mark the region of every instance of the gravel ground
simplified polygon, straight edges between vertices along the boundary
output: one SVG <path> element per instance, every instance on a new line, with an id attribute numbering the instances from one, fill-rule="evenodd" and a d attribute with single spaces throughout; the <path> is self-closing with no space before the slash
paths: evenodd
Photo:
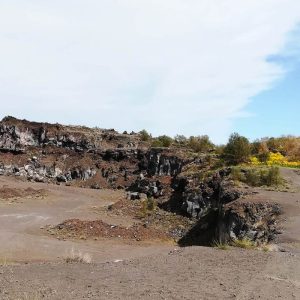
<path id="1" fill-rule="evenodd" d="M 97 191 L 35 184 L 34 189 L 44 189 L 47 195 L 45 199 L 29 199 L 16 203 L 1 203 L 0 224 L 0 299 L 136 299 L 300 299 L 300 175 L 292 170 L 283 169 L 282 174 L 293 186 L 293 192 L 279 192 L 257 189 L 258 193 L 253 196 L 253 201 L 266 201 L 279 203 L 283 208 L 283 232 L 280 236 L 277 245 L 269 252 L 232 248 L 225 250 L 202 247 L 192 247 L 180 248 L 170 244 L 163 245 L 158 243 L 146 244 L 134 243 L 130 244 L 108 239 L 95 242 L 89 241 L 63 241 L 45 234 L 39 227 L 48 224 L 57 224 L 68 218 L 83 217 L 88 220 L 95 220 L 94 206 L 101 207 L 120 200 L 121 195 L 108 191 Z M 85 253 L 93 255 L 92 263 L 79 262 L 65 263 L 63 252 L 71 247 L 81 252 L 80 257 Z M 30 183 L 20 183 L 11 179 L 1 178 L 0 182 L 13 188 L 26 189 Z M 131 225 L 132 220 L 123 216 L 113 219 L 113 223 L 124 226 Z M 107 216 L 97 213 L 97 217 L 107 222 L 112 223 Z"/>

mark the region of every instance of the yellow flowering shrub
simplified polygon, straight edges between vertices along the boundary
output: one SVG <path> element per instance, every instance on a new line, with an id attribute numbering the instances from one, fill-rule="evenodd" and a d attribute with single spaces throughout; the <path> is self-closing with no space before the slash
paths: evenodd
<path id="1" fill-rule="evenodd" d="M 278 152 L 276 153 L 270 152 L 268 156 L 268 158 L 265 163 L 260 162 L 258 158 L 254 156 L 253 155 L 250 159 L 250 163 L 253 165 L 262 165 L 267 164 L 265 165 L 272 166 L 276 165 L 278 166 L 289 167 L 300 168 L 300 161 L 291 161 L 287 160 L 287 158 L 280 153 Z"/>
<path id="2" fill-rule="evenodd" d="M 280 153 L 278 152 L 276 153 L 270 152 L 268 158 L 266 162 L 266 164 L 270 166 L 271 165 L 283 165 L 287 163 L 288 162 L 286 158 Z"/>
<path id="3" fill-rule="evenodd" d="M 250 158 L 250 163 L 253 165 L 258 165 L 262 164 L 257 157 L 253 156 L 251 157 Z"/>

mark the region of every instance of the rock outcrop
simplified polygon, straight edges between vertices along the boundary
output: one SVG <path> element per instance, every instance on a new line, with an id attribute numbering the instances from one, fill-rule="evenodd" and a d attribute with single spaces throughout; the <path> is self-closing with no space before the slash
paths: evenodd
<path id="1" fill-rule="evenodd" d="M 145 199 L 149 197 L 164 199 L 160 201 L 161 208 L 187 217 L 196 220 L 197 224 L 182 240 L 183 244 L 191 239 L 194 244 L 204 244 L 213 238 L 227 240 L 245 237 L 258 242 L 268 242 L 276 233 L 276 221 L 280 208 L 271 205 L 263 204 L 246 204 L 236 200 L 241 196 L 241 192 L 235 188 L 230 178 L 230 168 L 217 171 L 206 179 L 202 179 L 197 175 L 189 175 L 188 168 L 203 170 L 211 163 L 200 157 L 191 158 L 191 156 L 180 153 L 177 149 L 167 148 L 151 148 L 147 142 L 143 142 L 139 134 L 125 132 L 121 134 L 112 129 L 108 130 L 78 126 L 65 126 L 58 124 L 39 123 L 16 119 L 12 117 L 6 117 L 0 123 L 0 175 L 23 177 L 34 182 L 49 182 L 87 187 L 98 189 L 102 188 L 127 189 L 129 199 Z"/>
<path id="2" fill-rule="evenodd" d="M 212 209 L 217 209 L 222 205 L 240 198 L 241 192 L 236 189 L 233 184 L 228 178 L 231 169 L 225 169 L 217 172 L 212 176 L 206 180 L 201 181 L 197 180 L 196 181 L 192 178 L 179 176 L 179 177 L 174 178 L 172 185 L 174 192 L 169 202 L 165 204 L 166 208 L 172 211 L 186 215 L 198 219 L 204 216 Z"/>
<path id="3" fill-rule="evenodd" d="M 278 231 L 278 219 L 281 213 L 281 209 L 278 204 L 245 202 L 239 203 L 234 202 L 224 206 L 224 207 L 220 212 L 218 219 L 216 235 L 219 241 L 224 242 L 247 239 L 254 242 L 257 244 L 264 244 L 274 240 Z"/>
<path id="4" fill-rule="evenodd" d="M 108 130 L 96 128 L 90 128 L 79 126 L 65 126 L 58 124 L 54 124 L 31 122 L 10 117 L 6 117 L 0 123 L 0 175 L 11 175 L 20 176 L 38 182 L 48 182 L 55 181 L 59 183 L 65 183 L 75 181 L 83 181 L 87 183 L 81 185 L 93 187 L 124 188 L 131 186 L 136 186 L 135 191 L 140 192 L 145 192 L 149 195 L 162 196 L 159 178 L 165 177 L 170 178 L 180 173 L 184 161 L 167 149 L 150 149 L 148 144 L 142 142 L 139 134 L 131 133 L 120 134 L 112 129 Z M 146 176 L 149 180 L 148 188 L 141 188 L 140 180 Z"/>
<path id="5" fill-rule="evenodd" d="M 53 146 L 65 148 L 79 152 L 88 151 L 95 151 L 101 149 L 132 148 L 138 148 L 140 140 L 138 134 L 134 134 L 130 135 L 126 134 L 120 134 L 112 129 L 110 130 L 94 128 L 90 128 L 81 126 L 65 126 L 57 124 L 30 122 L 26 120 L 21 120 L 11 117 L 5 117 L 0 124 L 0 151 L 24 152 L 29 147 L 38 147 Z"/>

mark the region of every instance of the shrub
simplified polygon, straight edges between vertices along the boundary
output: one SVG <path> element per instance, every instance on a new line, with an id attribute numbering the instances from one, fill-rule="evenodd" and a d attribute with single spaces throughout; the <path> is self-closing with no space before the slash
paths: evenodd
<path id="1" fill-rule="evenodd" d="M 231 172 L 231 178 L 235 181 L 241 181 L 242 177 L 242 175 L 239 167 L 232 167 Z"/>
<path id="2" fill-rule="evenodd" d="M 145 218 L 148 214 L 149 215 L 156 210 L 157 206 L 157 202 L 152 198 L 154 197 L 148 197 L 147 199 L 141 202 L 141 206 L 139 215 L 141 218 Z"/>
<path id="3" fill-rule="evenodd" d="M 270 152 L 267 154 L 267 158 L 263 161 L 255 156 L 250 157 L 250 161 L 252 165 L 263 165 L 265 164 L 269 166 L 281 166 L 286 167 L 299 168 L 300 166 L 300 161 L 290 161 L 283 155 L 279 152 L 273 153 L 275 152 Z"/>
<path id="4" fill-rule="evenodd" d="M 257 155 L 259 157 L 262 153 L 271 152 L 279 152 L 285 156 L 290 160 L 299 161 L 300 159 L 300 137 L 290 136 L 281 136 L 283 137 L 276 138 L 272 137 L 270 138 L 266 138 L 256 141 L 252 144 L 252 153 L 253 155 Z"/>
<path id="5" fill-rule="evenodd" d="M 256 166 L 261 164 L 261 163 L 257 157 L 255 156 L 251 156 L 250 158 L 250 162 L 251 164 Z"/>
<path id="6" fill-rule="evenodd" d="M 152 147 L 170 147 L 173 141 L 174 140 L 170 137 L 166 135 L 161 135 L 163 136 L 160 136 L 154 139 L 152 143 Z"/>
<path id="7" fill-rule="evenodd" d="M 261 173 L 254 169 L 249 169 L 246 173 L 244 182 L 251 186 L 258 186 L 263 185 L 262 182 L 262 180 Z"/>
<path id="8" fill-rule="evenodd" d="M 266 173 L 264 177 L 263 176 L 263 180 L 265 184 L 265 185 L 270 186 L 275 185 L 275 186 L 279 185 L 282 181 L 281 177 L 280 176 L 280 172 L 278 167 L 276 166 L 272 166 Z"/>
<path id="9" fill-rule="evenodd" d="M 144 129 L 139 132 L 139 133 L 141 136 L 141 140 L 144 141 L 148 141 L 152 138 L 151 134 L 150 134 Z"/>
<path id="10" fill-rule="evenodd" d="M 150 211 L 154 211 L 156 209 L 157 205 L 156 201 L 152 198 L 154 197 L 148 197 L 147 200 L 147 210 Z"/>
<path id="11" fill-rule="evenodd" d="M 92 260 L 90 254 L 86 253 L 84 254 L 79 251 L 80 252 L 77 252 L 72 248 L 69 254 L 64 259 L 66 263 L 83 263 L 90 264 Z"/>
<path id="12" fill-rule="evenodd" d="M 250 157 L 251 147 L 250 149 L 250 144 L 247 138 L 239 135 L 238 133 L 233 133 L 230 137 L 228 142 L 223 151 L 223 155 L 222 155 L 225 160 L 228 163 L 236 165 L 240 163 L 243 163 L 248 161 Z"/>
<path id="13" fill-rule="evenodd" d="M 231 178 L 236 181 L 240 181 L 246 183 L 247 185 L 254 186 L 277 186 L 281 184 L 282 184 L 283 180 L 280 175 L 280 171 L 278 167 L 274 166 L 270 167 L 264 168 L 248 168 L 244 170 L 243 174 L 238 167 L 233 167 L 231 171 Z"/>
<path id="14" fill-rule="evenodd" d="M 157 139 L 154 139 L 152 142 L 151 146 L 154 147 L 163 147 L 163 145 L 161 141 Z"/>
<path id="15" fill-rule="evenodd" d="M 183 135 L 176 135 L 174 139 L 175 142 L 180 144 L 184 144 L 183 145 L 187 143 L 187 138 Z"/>
<path id="16" fill-rule="evenodd" d="M 220 242 L 222 241 L 215 240 L 214 242 L 213 240 L 212 247 L 216 248 L 220 250 L 228 250 L 230 248 L 228 244 L 226 243 Z"/>
<path id="17" fill-rule="evenodd" d="M 237 247 L 245 249 L 252 249 L 256 248 L 256 244 L 254 242 L 247 238 L 242 238 L 244 239 L 235 239 L 232 243 L 233 246 L 236 247 Z"/>
<path id="18" fill-rule="evenodd" d="M 214 148 L 214 144 L 212 143 L 207 135 L 204 135 L 200 136 L 191 136 L 188 141 L 188 146 L 196 152 L 206 152 Z"/>

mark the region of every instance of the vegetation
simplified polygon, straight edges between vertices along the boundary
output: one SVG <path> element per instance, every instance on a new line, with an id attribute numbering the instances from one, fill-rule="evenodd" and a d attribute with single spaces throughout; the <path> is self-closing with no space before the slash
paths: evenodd
<path id="1" fill-rule="evenodd" d="M 277 186 L 283 183 L 283 179 L 281 178 L 279 168 L 276 166 L 272 166 L 270 167 L 265 167 L 261 168 L 255 167 L 251 167 L 243 168 L 243 170 L 242 171 L 240 167 L 233 167 L 231 172 L 231 176 L 234 181 L 240 181 L 245 183 L 251 186 Z"/>
<path id="2" fill-rule="evenodd" d="M 252 145 L 252 155 L 257 158 L 260 162 L 264 163 L 268 160 L 270 153 L 276 154 L 280 154 L 285 157 L 288 162 L 300 162 L 300 137 L 286 136 L 281 137 L 277 138 L 270 137 L 272 138 L 264 138 L 260 140 L 256 140 Z"/>
<path id="3" fill-rule="evenodd" d="M 224 243 L 220 241 L 217 240 L 213 241 L 212 246 L 212 247 L 216 248 L 220 250 L 228 250 L 230 247 L 228 243 Z"/>
<path id="4" fill-rule="evenodd" d="M 153 139 L 152 143 L 152 147 L 171 147 L 169 146 L 173 143 L 173 139 L 170 137 L 166 135 L 163 135 L 158 137 L 154 139 Z"/>
<path id="5" fill-rule="evenodd" d="M 242 238 L 244 239 L 236 239 L 232 242 L 232 246 L 241 248 L 246 249 L 252 249 L 256 248 L 256 244 L 254 242 L 247 238 Z"/>
<path id="6" fill-rule="evenodd" d="M 183 135 L 176 135 L 174 138 L 175 143 L 183 145 L 186 145 L 187 144 L 187 140 L 189 140 Z"/>
<path id="7" fill-rule="evenodd" d="M 154 197 L 148 197 L 146 200 L 142 201 L 141 206 L 141 210 L 139 216 L 142 218 L 146 217 L 146 216 L 151 214 L 155 211 L 157 207 L 157 202 L 152 198 Z"/>
<path id="8" fill-rule="evenodd" d="M 152 138 L 151 134 L 149 134 L 144 128 L 143 130 L 138 133 L 141 135 L 141 140 L 144 141 L 148 141 Z"/>
<path id="9" fill-rule="evenodd" d="M 202 135 L 204 136 L 192 136 L 188 139 L 187 144 L 190 148 L 196 152 L 207 152 L 213 149 L 214 149 L 214 144 L 212 143 L 207 135 Z"/>
<path id="10" fill-rule="evenodd" d="M 290 161 L 284 156 L 280 153 L 279 152 L 275 153 L 271 152 L 268 152 L 263 160 L 260 159 L 260 157 L 254 156 L 253 155 L 250 159 L 252 165 L 260 165 L 275 166 L 279 166 L 296 168 L 300 168 L 300 161 Z"/>
<path id="11" fill-rule="evenodd" d="M 233 168 L 232 166 L 231 173 L 231 177 L 235 182 L 242 181 L 242 174 L 240 168 L 236 166 L 234 166 Z"/>
<path id="12" fill-rule="evenodd" d="M 4 258 L 0 258 L 0 266 L 6 266 L 10 263 L 9 262 L 6 257 Z"/>
<path id="13" fill-rule="evenodd" d="M 154 137 L 145 130 L 139 132 L 142 141 L 149 142 L 152 147 L 161 147 L 168 148 L 173 147 L 187 150 L 189 157 L 202 157 L 203 154 L 216 156 L 218 161 L 217 165 L 221 167 L 227 165 L 237 166 L 241 164 L 248 164 L 254 166 L 280 166 L 285 167 L 300 168 L 300 137 L 286 136 L 275 138 L 264 138 L 250 143 L 247 138 L 236 133 L 230 135 L 227 145 L 214 145 L 208 135 L 203 135 L 186 137 L 183 135 L 177 135 L 173 138 L 169 136 L 165 135 Z M 256 174 L 249 172 L 249 181 L 255 180 Z M 216 165 L 216 161 L 214 161 L 214 166 Z M 235 180 L 239 180 L 237 177 Z"/>
<path id="14" fill-rule="evenodd" d="M 223 157 L 227 163 L 235 165 L 242 163 L 248 162 L 251 152 L 251 148 L 250 143 L 246 137 L 241 136 L 237 133 L 233 133 L 230 137 L 228 142 L 223 151 Z"/>
<path id="15" fill-rule="evenodd" d="M 90 264 L 92 261 L 90 254 L 86 253 L 84 254 L 79 251 L 80 252 L 77 252 L 72 248 L 68 256 L 64 258 L 65 262 L 68 263 L 83 263 Z"/>

